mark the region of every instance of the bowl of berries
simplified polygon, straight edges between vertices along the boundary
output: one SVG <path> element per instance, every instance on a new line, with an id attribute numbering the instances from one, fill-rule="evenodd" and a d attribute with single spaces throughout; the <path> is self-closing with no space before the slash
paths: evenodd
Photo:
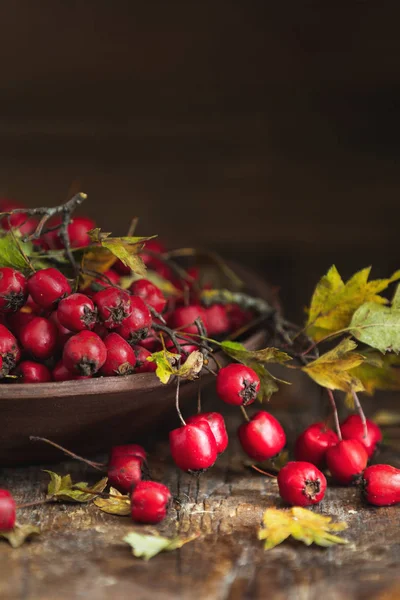
<path id="1" fill-rule="evenodd" d="M 278 335 L 285 339 L 285 322 L 281 317 L 270 287 L 262 278 L 242 266 L 224 263 L 215 253 L 188 249 L 167 251 L 156 238 L 134 236 L 134 223 L 127 236 L 115 237 L 101 231 L 91 219 L 74 216 L 74 210 L 85 198 L 85 194 L 77 194 L 63 206 L 28 209 L 4 200 L 0 202 L 0 411 L 0 466 L 57 459 L 61 456 L 51 445 L 32 443 L 31 437 L 49 438 L 56 443 L 87 453 L 98 452 L 146 434 L 164 421 L 167 414 L 176 407 L 182 420 L 179 403 L 198 396 L 198 390 L 217 378 L 217 392 L 226 403 L 244 405 L 252 403 L 263 385 L 262 375 L 250 352 L 264 348 L 271 336 Z M 239 361 L 230 367 L 225 367 L 231 358 Z M 274 386 L 273 376 L 266 385 Z"/>

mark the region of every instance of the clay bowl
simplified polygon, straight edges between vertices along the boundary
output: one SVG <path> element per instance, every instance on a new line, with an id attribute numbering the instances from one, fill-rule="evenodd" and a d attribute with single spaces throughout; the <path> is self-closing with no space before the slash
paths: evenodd
<path id="1" fill-rule="evenodd" d="M 114 444 L 127 442 L 146 436 L 146 432 L 154 432 L 154 428 L 165 420 L 174 408 L 175 384 L 162 385 L 153 373 L 126 376 L 40 384 L 0 384 L 0 466 L 62 460 L 63 456 L 60 452 L 45 444 L 30 441 L 29 436 L 34 435 L 48 438 L 76 452 L 86 455 L 106 451 Z M 249 292 L 267 300 L 271 300 L 271 289 L 257 274 L 235 264 L 235 270 L 244 282 Z M 260 329 L 242 341 L 248 349 L 262 348 L 267 342 L 267 333 Z M 182 406 L 197 394 L 197 382 L 183 382 L 180 397 Z M 204 372 L 201 376 L 202 387 L 213 382 L 214 376 Z M 218 357 L 221 362 L 226 360 L 222 353 Z"/>

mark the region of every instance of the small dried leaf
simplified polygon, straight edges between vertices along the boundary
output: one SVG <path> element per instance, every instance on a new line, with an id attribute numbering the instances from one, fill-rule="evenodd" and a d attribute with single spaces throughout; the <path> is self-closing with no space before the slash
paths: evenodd
<path id="1" fill-rule="evenodd" d="M 176 366 L 180 358 L 180 355 L 172 353 L 166 350 L 161 351 L 157 352 L 146 358 L 150 362 L 156 362 L 157 368 L 155 372 L 160 381 L 164 384 L 167 384 L 172 376 L 176 374 L 177 370 Z"/>
<path id="2" fill-rule="evenodd" d="M 110 493 L 112 497 L 106 498 L 96 497 L 93 503 L 104 512 L 114 515 L 122 516 L 126 516 L 130 514 L 131 509 L 129 496 L 121 494 L 119 491 L 112 487 L 110 487 Z"/>
<path id="3" fill-rule="evenodd" d="M 203 367 L 203 363 L 204 359 L 203 355 L 200 351 L 196 350 L 189 354 L 185 362 L 179 369 L 175 374 L 184 379 L 193 380 L 198 378 L 201 371 Z"/>
<path id="4" fill-rule="evenodd" d="M 14 528 L 7 532 L 0 532 L 0 538 L 6 539 L 13 548 L 18 548 L 23 545 L 25 541 L 31 537 L 36 535 L 40 535 L 40 528 L 31 524 L 21 525 L 16 524 Z"/>
<path id="5" fill-rule="evenodd" d="M 182 538 L 178 537 L 171 539 L 156 535 L 148 535 L 135 532 L 131 532 L 122 539 L 131 546 L 133 555 L 146 561 L 163 551 L 171 551 L 177 549 L 199 537 L 199 534 L 186 538 Z"/>
<path id="6" fill-rule="evenodd" d="M 86 482 L 73 483 L 70 474 L 62 477 L 51 471 L 46 471 L 50 476 L 51 480 L 48 486 L 47 496 L 55 499 L 61 501 L 76 502 L 83 503 L 91 501 L 96 498 L 96 494 L 103 492 L 107 484 L 108 478 L 104 478 L 91 487 L 90 488 Z"/>
<path id="7" fill-rule="evenodd" d="M 293 359 L 286 353 L 274 347 L 270 347 L 259 350 L 248 350 L 240 342 L 227 341 L 221 342 L 221 349 L 231 357 L 246 365 L 254 361 L 262 363 L 277 363 L 282 364 Z"/>

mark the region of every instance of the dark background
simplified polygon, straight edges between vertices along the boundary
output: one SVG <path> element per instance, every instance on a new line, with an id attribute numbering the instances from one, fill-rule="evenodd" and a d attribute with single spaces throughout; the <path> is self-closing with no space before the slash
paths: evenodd
<path id="1" fill-rule="evenodd" d="M 124 233 L 131 215 L 140 215 L 140 234 L 158 234 L 172 245 L 207 245 L 262 269 L 266 277 L 282 287 L 282 295 L 291 312 L 299 316 L 316 280 L 333 261 L 346 276 L 356 269 L 373 263 L 375 275 L 385 276 L 398 266 L 400 116 L 400 63 L 399 10 L 397 2 L 267 2 L 263 1 L 173 2 L 17 0 L 0 4 L 0 192 L 31 205 L 60 203 L 79 188 L 90 195 L 84 210 L 109 231 Z"/>

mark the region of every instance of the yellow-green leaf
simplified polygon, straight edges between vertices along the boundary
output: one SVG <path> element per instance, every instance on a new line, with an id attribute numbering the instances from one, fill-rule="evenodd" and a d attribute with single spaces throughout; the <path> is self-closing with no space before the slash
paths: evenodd
<path id="1" fill-rule="evenodd" d="M 91 487 L 89 487 L 87 482 L 83 482 L 73 483 L 70 474 L 62 477 L 51 471 L 44 471 L 50 475 L 50 482 L 48 486 L 47 496 L 60 501 L 76 502 L 83 503 L 91 501 L 96 498 L 96 494 L 103 492 L 107 484 L 108 479 L 104 478 Z"/>
<path id="2" fill-rule="evenodd" d="M 269 347 L 259 350 L 248 350 L 242 343 L 231 341 L 223 341 L 221 344 L 221 349 L 232 358 L 246 365 L 254 361 L 262 363 L 277 363 L 282 364 L 293 359 L 285 352 L 273 347 Z"/>
<path id="3" fill-rule="evenodd" d="M 26 255 L 29 255 L 32 249 L 32 245 L 28 243 L 24 243 L 16 238 L 17 234 L 8 233 L 0 236 L 0 267 L 9 267 L 24 272 L 31 272 L 32 270 L 30 265 L 21 251 L 22 247 Z"/>
<path id="4" fill-rule="evenodd" d="M 384 353 L 392 351 L 396 353 L 400 353 L 400 309 L 387 307 L 368 302 L 359 307 L 353 316 L 350 325 L 351 331 L 353 336 L 360 341 Z"/>
<path id="5" fill-rule="evenodd" d="M 28 524 L 24 525 L 20 525 L 16 524 L 12 530 L 5 532 L 0 532 L 0 537 L 8 541 L 10 545 L 14 548 L 18 548 L 23 545 L 26 540 L 36 535 L 40 535 L 40 528 L 36 526 Z"/>
<path id="6" fill-rule="evenodd" d="M 129 496 L 121 494 L 119 491 L 112 487 L 110 487 L 110 492 L 111 497 L 107 498 L 95 497 L 94 504 L 104 512 L 114 515 L 122 516 L 126 516 L 130 514 L 131 509 Z"/>
<path id="7" fill-rule="evenodd" d="M 199 537 L 199 534 L 194 535 L 187 538 L 182 538 L 178 537 L 170 539 L 157 535 L 149 535 L 135 532 L 131 532 L 122 539 L 131 546 L 133 555 L 146 561 L 163 551 L 171 551 L 177 549 Z"/>
<path id="8" fill-rule="evenodd" d="M 347 528 L 347 523 L 332 523 L 332 517 L 319 515 L 309 510 L 299 507 L 293 507 L 288 510 L 281 510 L 272 508 L 265 511 L 263 517 L 263 526 L 258 532 L 258 539 L 263 540 L 265 549 L 269 549 L 273 548 L 291 536 L 295 539 L 309 546 L 314 543 L 320 546 L 327 547 L 336 544 L 344 544 L 348 543 L 346 540 L 331 533 L 341 531 Z"/>
<path id="9" fill-rule="evenodd" d="M 157 366 L 155 373 L 159 379 L 163 384 L 167 384 L 172 376 L 176 374 L 178 362 L 181 355 L 172 353 L 166 350 L 161 351 L 157 352 L 146 358 L 150 362 L 155 362 Z"/>
<path id="10" fill-rule="evenodd" d="M 400 361 L 400 357 L 394 354 L 389 354 L 383 355 L 376 351 L 361 352 L 365 361 L 357 367 L 351 370 L 351 374 L 358 378 L 362 383 L 367 394 L 373 395 L 376 390 L 396 391 L 400 390 Z"/>
<path id="11" fill-rule="evenodd" d="M 144 237 L 125 236 L 121 237 L 110 237 L 111 233 L 103 232 L 98 228 L 95 228 L 88 233 L 92 241 L 97 243 L 108 250 L 116 257 L 122 261 L 124 265 L 129 267 L 134 272 L 144 277 L 146 273 L 146 268 L 139 254 L 144 247 L 144 243 L 149 240 L 154 238 L 156 236 Z"/>

